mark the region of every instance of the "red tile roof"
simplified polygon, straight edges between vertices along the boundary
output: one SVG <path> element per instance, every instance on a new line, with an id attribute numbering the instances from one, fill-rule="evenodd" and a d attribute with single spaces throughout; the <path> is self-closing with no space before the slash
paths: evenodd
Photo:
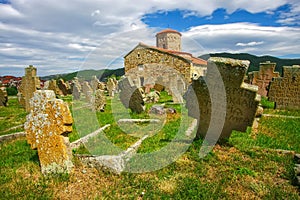
<path id="1" fill-rule="evenodd" d="M 175 30 L 171 29 L 167 28 L 169 29 L 165 29 L 157 33 L 156 36 L 159 34 L 166 33 L 176 33 L 180 35 L 181 37 L 181 33 Z"/>
<path id="2" fill-rule="evenodd" d="M 138 43 L 141 45 L 149 48 L 156 49 L 160 51 L 166 52 L 172 54 L 179 56 L 191 61 L 193 64 L 206 65 L 207 65 L 207 61 L 199 58 L 193 57 L 191 53 L 185 52 L 183 52 L 172 50 L 160 48 L 153 46 L 149 46 L 145 44 L 141 43 Z"/>

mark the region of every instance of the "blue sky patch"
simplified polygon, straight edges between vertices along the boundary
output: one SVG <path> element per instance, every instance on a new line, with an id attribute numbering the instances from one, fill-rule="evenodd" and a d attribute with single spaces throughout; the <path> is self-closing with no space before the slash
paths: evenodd
<path id="1" fill-rule="evenodd" d="M 276 21 L 279 20 L 282 13 L 287 13 L 291 10 L 290 5 L 286 4 L 278 8 L 274 11 L 269 11 L 257 13 L 251 13 L 245 10 L 238 10 L 230 14 L 227 13 L 225 9 L 221 8 L 216 10 L 209 16 L 205 16 L 201 17 L 193 15 L 187 16 L 188 11 L 182 10 L 165 11 L 161 11 L 154 13 L 144 15 L 142 21 L 148 25 L 149 27 L 164 28 L 168 27 L 180 31 L 187 31 L 190 27 L 209 24 L 214 25 L 234 23 L 242 22 L 255 23 L 262 26 L 273 26 L 278 27 L 282 25 Z"/>

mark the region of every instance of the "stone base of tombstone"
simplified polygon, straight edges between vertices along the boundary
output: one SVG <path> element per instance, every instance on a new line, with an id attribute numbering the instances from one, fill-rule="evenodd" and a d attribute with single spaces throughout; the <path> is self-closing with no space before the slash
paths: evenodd
<path id="1" fill-rule="evenodd" d="M 72 119 L 70 111 L 66 103 L 59 99 L 56 99 L 54 91 L 50 90 L 39 90 L 34 93 L 33 98 L 29 101 L 32 108 L 30 112 L 27 116 L 27 120 L 24 125 L 27 140 L 32 149 L 37 149 L 41 167 L 42 174 L 69 173 L 73 166 L 71 159 L 72 159 L 72 152 L 70 146 L 69 139 L 63 136 L 72 131 Z"/>

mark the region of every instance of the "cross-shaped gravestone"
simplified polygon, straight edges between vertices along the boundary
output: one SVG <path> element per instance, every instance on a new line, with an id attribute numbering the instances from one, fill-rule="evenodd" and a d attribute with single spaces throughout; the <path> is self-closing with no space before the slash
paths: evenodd
<path id="1" fill-rule="evenodd" d="M 269 62 L 261 63 L 260 62 L 260 67 L 259 71 L 254 71 L 249 73 L 249 76 L 251 84 L 259 86 L 258 87 L 258 94 L 265 97 L 267 96 L 267 90 L 271 81 L 273 77 L 280 77 L 279 72 L 274 72 L 276 65 L 276 63 L 272 63 L 268 61 Z"/>
<path id="2" fill-rule="evenodd" d="M 32 108 L 30 112 L 27 116 L 27 120 L 24 126 L 28 143 L 30 144 L 32 149 L 37 149 L 40 162 L 41 168 L 43 174 L 56 173 L 63 173 L 70 172 L 73 166 L 71 159 L 72 157 L 72 153 L 69 144 L 68 137 L 64 137 L 68 133 L 72 131 L 72 116 L 66 103 L 59 99 L 56 99 L 54 91 L 50 90 L 40 90 L 35 92 L 30 101 L 31 107 Z"/>
<path id="3" fill-rule="evenodd" d="M 19 101 L 22 106 L 25 107 L 26 111 L 29 112 L 30 110 L 30 106 L 29 101 L 33 94 L 37 89 L 40 89 L 40 81 L 38 77 L 36 77 L 36 73 L 37 69 L 31 65 L 29 67 L 25 68 L 25 76 L 22 77 L 21 85 L 20 85 L 18 97 L 19 97 Z"/>
<path id="4" fill-rule="evenodd" d="M 275 107 L 279 109 L 299 110 L 300 108 L 300 67 L 299 65 L 296 65 L 292 66 L 284 66 L 283 69 L 283 77 L 274 78 L 272 82 L 270 83 L 270 87 L 268 95 L 270 101 L 274 101 L 275 103 Z"/>
<path id="5" fill-rule="evenodd" d="M 208 129 L 214 130 L 214 126 L 224 122 L 224 125 L 221 130 L 221 133 L 211 132 L 222 138 L 226 138 L 230 137 L 232 130 L 242 131 L 242 132 L 246 131 L 247 126 L 251 126 L 253 122 L 259 102 L 260 96 L 256 94 L 257 92 L 257 86 L 252 86 L 243 82 L 244 77 L 249 65 L 249 61 L 245 61 L 221 58 L 211 58 L 209 61 L 207 69 L 208 69 L 206 77 L 201 77 L 197 80 L 193 80 L 193 81 L 185 95 L 185 99 L 187 100 L 187 106 L 189 113 L 189 115 L 199 120 L 199 125 L 197 135 L 198 139 L 201 136 L 206 136 Z M 214 109 L 212 111 L 212 105 L 214 105 Z"/>

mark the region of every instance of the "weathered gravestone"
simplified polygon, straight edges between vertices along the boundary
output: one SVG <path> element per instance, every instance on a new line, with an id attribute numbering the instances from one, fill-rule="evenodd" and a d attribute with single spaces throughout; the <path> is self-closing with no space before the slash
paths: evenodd
<path id="1" fill-rule="evenodd" d="M 275 102 L 275 107 L 279 109 L 286 109 L 295 110 L 300 109 L 300 67 L 299 65 L 296 65 L 292 66 L 284 66 L 283 69 L 283 77 L 275 78 L 273 80 L 270 84 L 270 88 L 268 94 L 269 100 Z"/>
<path id="2" fill-rule="evenodd" d="M 7 106 L 8 99 L 7 92 L 5 87 L 0 87 L 0 106 Z"/>
<path id="3" fill-rule="evenodd" d="M 107 89 L 110 97 L 114 97 L 115 92 L 116 88 L 116 84 L 114 80 L 115 79 L 109 78 L 107 82 Z"/>
<path id="4" fill-rule="evenodd" d="M 64 96 L 69 95 L 67 94 L 71 94 L 71 89 L 68 84 L 65 83 L 63 79 L 59 79 L 57 84 L 58 86 L 58 87 Z"/>
<path id="5" fill-rule="evenodd" d="M 62 92 L 57 85 L 56 79 L 55 81 L 54 79 L 49 81 L 48 86 L 48 87 L 44 89 L 49 90 L 50 90 L 54 91 L 55 95 L 62 95 L 63 93 Z"/>
<path id="6" fill-rule="evenodd" d="M 69 141 L 68 137 L 64 137 L 67 133 L 72 132 L 72 116 L 66 103 L 59 99 L 56 99 L 54 91 L 50 90 L 40 90 L 35 92 L 33 97 L 30 101 L 31 106 L 31 110 L 24 125 L 27 140 L 32 149 L 37 149 L 40 162 L 41 168 L 43 174 L 56 173 L 61 173 L 70 172 L 73 166 L 71 159 L 72 155 L 71 149 L 69 147 Z"/>
<path id="7" fill-rule="evenodd" d="M 250 83 L 258 86 L 258 94 L 262 96 L 266 97 L 268 92 L 269 84 L 271 81 L 273 77 L 280 77 L 280 76 L 279 72 L 274 72 L 276 65 L 276 63 L 272 63 L 269 61 L 268 61 L 264 63 L 260 63 L 260 67 L 259 71 L 254 71 L 249 73 L 248 75 Z"/>
<path id="8" fill-rule="evenodd" d="M 126 108 L 130 108 L 133 112 L 140 113 L 142 113 L 145 109 L 143 97 L 142 93 L 133 83 L 130 77 L 129 77 L 122 79 L 119 83 L 120 95 L 120 99 L 123 104 Z"/>
<path id="9" fill-rule="evenodd" d="M 93 76 L 91 81 L 90 84 L 91 87 L 94 93 L 97 89 L 101 89 L 99 88 L 100 86 L 100 82 L 97 78 L 96 76 Z"/>
<path id="10" fill-rule="evenodd" d="M 199 125 L 196 137 L 206 136 L 209 126 L 212 125 L 219 124 L 221 120 L 217 117 L 222 116 L 225 118 L 224 125 L 221 132 L 220 139 L 230 137 L 232 130 L 242 131 L 242 132 L 246 131 L 247 126 L 251 126 L 255 117 L 256 110 L 259 104 L 260 96 L 256 94 L 257 92 L 257 86 L 252 86 L 243 82 L 244 76 L 249 66 L 250 61 L 245 61 L 222 58 L 210 58 L 207 69 L 208 69 L 206 77 L 201 77 L 197 80 L 193 80 L 186 93 L 185 97 L 189 115 L 199 120 Z M 212 104 L 215 106 L 213 111 L 217 113 L 212 113 Z M 216 70 L 218 70 L 221 77 L 217 76 Z M 220 81 L 224 83 L 224 87 L 220 84 Z M 224 102 L 222 102 L 221 97 L 224 97 Z M 221 113 L 223 109 L 227 113 Z M 211 119 L 212 115 L 217 118 Z M 224 80 L 218 81 L 219 78 Z M 208 88 L 212 88 L 210 92 Z M 213 133 L 218 136 L 218 133 Z"/>
<path id="11" fill-rule="evenodd" d="M 82 91 L 84 94 L 87 102 L 92 102 L 92 99 L 93 91 L 88 82 L 86 81 L 84 81 L 82 85 Z"/>
<path id="12" fill-rule="evenodd" d="M 40 81 L 38 77 L 36 77 L 36 68 L 31 65 L 29 67 L 25 68 L 25 76 L 22 77 L 22 81 L 20 86 L 18 96 L 20 105 L 24 107 L 28 113 L 30 110 L 30 106 L 29 101 L 32 97 L 34 92 L 38 89 L 40 89 Z"/>
<path id="13" fill-rule="evenodd" d="M 106 98 L 104 92 L 104 90 L 97 89 L 95 92 L 94 101 L 93 100 L 94 105 L 93 107 L 95 111 L 104 111 L 104 110 L 106 103 Z"/>
<path id="14" fill-rule="evenodd" d="M 71 88 L 72 86 L 72 92 L 74 100 L 78 100 L 80 99 L 81 91 L 81 86 L 77 77 L 73 77 L 75 78 L 72 80 Z"/>

